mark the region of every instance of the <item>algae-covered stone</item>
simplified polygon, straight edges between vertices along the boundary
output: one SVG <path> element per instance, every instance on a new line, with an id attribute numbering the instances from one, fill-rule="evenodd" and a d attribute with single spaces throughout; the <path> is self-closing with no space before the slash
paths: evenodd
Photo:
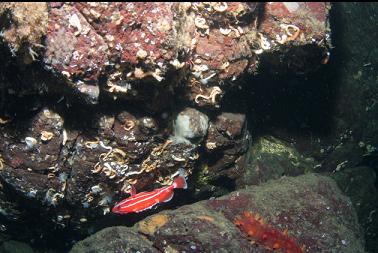
<path id="1" fill-rule="evenodd" d="M 313 170 L 314 166 L 314 160 L 311 158 L 307 158 L 300 154 L 294 147 L 287 143 L 271 136 L 266 136 L 260 138 L 251 144 L 249 151 L 247 155 L 247 160 L 245 168 L 245 172 L 242 177 L 237 180 L 237 185 L 239 188 L 245 185 L 254 185 L 271 179 L 275 179 L 285 175 L 293 176 L 300 175 Z"/>
<path id="2" fill-rule="evenodd" d="M 153 249 L 152 243 L 143 237 L 139 235 L 136 231 L 130 228 L 124 227 L 112 227 L 101 230 L 97 233 L 74 245 L 70 253 L 79 253 L 102 252 L 112 253 L 125 252 L 134 252 L 132 253 L 140 252 L 144 252 L 149 253 L 158 252 L 154 247 Z"/>
<path id="3" fill-rule="evenodd" d="M 378 231 L 378 221 L 376 213 L 378 209 L 378 191 L 375 185 L 377 177 L 373 168 L 360 166 L 360 167 L 350 168 L 331 174 L 331 177 L 334 178 L 340 188 L 351 200 L 356 210 L 358 216 L 359 222 L 362 226 L 365 236 L 367 249 L 373 249 L 378 248 L 378 242 L 374 231 Z"/>

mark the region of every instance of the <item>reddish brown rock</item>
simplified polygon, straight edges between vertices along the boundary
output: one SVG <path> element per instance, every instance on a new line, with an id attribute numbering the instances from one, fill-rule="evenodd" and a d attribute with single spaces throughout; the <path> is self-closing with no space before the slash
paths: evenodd
<path id="1" fill-rule="evenodd" d="M 329 60 L 330 32 L 328 21 L 329 3 L 280 3 L 276 2 L 262 3 L 145 3 L 131 2 L 129 3 L 48 3 L 49 9 L 38 8 L 39 15 L 32 19 L 23 19 L 19 27 L 7 27 L 4 32 L 5 42 L 17 50 L 21 41 L 26 41 L 30 46 L 28 51 L 32 58 L 37 58 L 36 47 L 46 48 L 43 57 L 44 67 L 53 73 L 56 80 L 49 80 L 52 84 L 70 87 L 69 93 L 81 95 L 85 103 L 97 103 L 100 90 L 114 98 L 122 97 L 129 100 L 148 102 L 143 105 L 154 110 L 165 106 L 162 102 L 177 92 L 185 91 L 184 97 L 197 106 L 218 107 L 222 96 L 230 89 L 234 87 L 235 81 L 249 73 L 286 73 L 303 74 L 314 70 Z M 15 17 L 21 18 L 27 14 L 20 9 L 27 10 L 28 5 L 18 4 L 2 5 L 2 10 L 14 10 Z M 38 28 L 32 37 L 19 32 L 12 41 L 11 36 L 17 30 L 22 31 L 33 30 L 37 23 L 42 28 L 48 24 L 47 31 Z M 47 40 L 39 42 L 44 35 Z M 43 17 L 48 16 L 48 23 Z"/>
<path id="2" fill-rule="evenodd" d="M 260 46 L 266 53 L 260 52 L 262 58 L 261 62 L 264 66 L 264 71 L 282 74 L 286 73 L 305 74 L 313 71 L 323 64 L 327 63 L 330 55 L 329 50 L 331 48 L 330 33 L 330 28 L 328 18 L 330 7 L 330 3 L 326 2 L 316 3 L 294 2 L 270 2 L 265 4 L 265 11 L 263 16 L 259 23 L 259 38 Z"/>
<path id="3" fill-rule="evenodd" d="M 153 253 L 156 249 L 162 252 L 216 252 L 238 252 L 273 252 L 260 242 L 252 246 L 253 237 L 249 237 L 238 229 L 234 222 L 236 217 L 246 210 L 258 216 L 264 221 L 263 225 L 268 226 L 282 232 L 287 229 L 289 236 L 299 245 L 304 246 L 305 252 L 313 253 L 327 251 L 354 253 L 365 253 L 363 239 L 355 212 L 348 198 L 341 194 L 334 181 L 329 178 L 312 174 L 293 178 L 284 178 L 259 186 L 249 187 L 217 199 L 201 201 L 191 205 L 186 205 L 174 210 L 167 210 L 151 216 L 129 228 L 114 227 L 105 229 L 75 245 L 71 252 L 80 252 L 101 251 L 118 252 L 112 245 L 119 245 L 125 248 L 132 244 L 136 250 L 142 250 Z"/>
<path id="4" fill-rule="evenodd" d="M 86 95 L 88 102 L 97 103 L 99 92 L 99 76 L 105 65 L 108 60 L 107 54 L 108 46 L 103 39 L 96 32 L 79 11 L 75 8 L 66 4 L 59 8 L 55 6 L 50 8 L 49 13 L 49 21 L 46 42 L 46 52 L 44 60 L 46 67 L 50 69 L 67 84 L 78 92 Z"/>
<path id="5" fill-rule="evenodd" d="M 210 125 L 207 138 L 205 142 L 205 146 L 206 150 L 209 154 L 209 159 L 208 170 L 211 175 L 218 176 L 225 174 L 234 179 L 235 173 L 233 172 L 236 168 L 232 165 L 239 166 L 235 165 L 247 149 L 250 139 L 248 131 L 246 128 L 245 115 L 232 113 L 223 113 L 217 117 L 215 121 L 211 122 Z M 212 157 L 218 157 L 215 159 Z"/>

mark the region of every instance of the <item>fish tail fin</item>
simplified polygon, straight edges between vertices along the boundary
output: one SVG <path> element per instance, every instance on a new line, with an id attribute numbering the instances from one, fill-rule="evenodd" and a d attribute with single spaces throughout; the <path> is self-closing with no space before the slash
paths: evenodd
<path id="1" fill-rule="evenodd" d="M 173 184 L 174 188 L 187 189 L 187 183 L 185 177 L 185 171 L 180 169 L 179 174 L 174 180 Z"/>

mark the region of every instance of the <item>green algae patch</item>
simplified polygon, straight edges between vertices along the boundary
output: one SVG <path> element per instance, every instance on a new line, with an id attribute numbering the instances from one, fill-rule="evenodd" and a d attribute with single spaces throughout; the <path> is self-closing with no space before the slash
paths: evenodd
<path id="1" fill-rule="evenodd" d="M 313 158 L 307 158 L 302 155 L 292 146 L 290 144 L 271 136 L 265 136 L 260 138 L 251 145 L 250 150 L 247 156 L 247 161 L 244 175 L 239 179 L 237 181 L 238 188 L 242 188 L 245 185 L 256 185 L 271 179 L 276 179 L 282 176 L 295 176 L 311 172 L 315 166 L 315 162 Z"/>

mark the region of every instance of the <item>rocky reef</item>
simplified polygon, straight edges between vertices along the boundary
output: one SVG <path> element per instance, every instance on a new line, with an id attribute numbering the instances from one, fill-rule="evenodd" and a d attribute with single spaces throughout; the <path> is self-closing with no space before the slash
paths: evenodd
<path id="1" fill-rule="evenodd" d="M 270 252 L 261 245 L 251 246 L 249 237 L 234 224 L 234 219 L 245 211 L 257 214 L 273 229 L 285 231 L 309 252 L 332 250 L 338 252 L 364 252 L 365 238 L 367 251 L 374 251 L 377 223 L 374 195 L 365 195 L 376 191 L 376 120 L 370 120 L 376 111 L 374 78 L 375 58 L 366 51 L 371 45 L 364 39 L 362 49 L 356 49 L 356 40 L 370 29 L 359 16 L 364 11 L 373 17 L 375 12 L 357 4 L 337 4 L 293 2 L 246 3 L 242 2 L 144 3 L 87 3 L 51 2 L 47 3 L 0 3 L 0 55 L 4 62 L 0 66 L 0 223 L 2 250 L 10 253 L 18 248 L 33 252 L 26 243 L 41 251 L 49 249 L 66 252 L 74 245 L 72 252 L 106 251 L 111 252 L 211 252 L 215 247 L 221 252 Z M 189 190 L 176 190 L 174 199 L 152 210 L 123 217 L 111 213 L 112 205 L 129 196 L 132 185 L 137 192 L 148 191 L 171 184 L 180 167 L 186 171 Z M 359 22 L 351 21 L 346 13 L 352 13 Z M 334 15 L 341 18 L 330 23 Z M 347 57 L 342 52 L 352 52 Z"/>
<path id="2" fill-rule="evenodd" d="M 289 177 L 271 181 L 258 186 L 248 187 L 217 199 L 203 201 L 174 210 L 164 211 L 149 217 L 130 228 L 120 227 L 107 228 L 76 244 L 70 252 L 97 252 L 105 248 L 110 252 L 117 252 L 121 249 L 126 249 L 143 252 L 231 252 L 235 251 L 248 252 L 273 252 L 262 245 L 251 245 L 246 235 L 241 232 L 234 223 L 235 217 L 247 209 L 265 219 L 265 223 L 282 230 L 287 229 L 289 234 L 295 239 L 297 243 L 304 246 L 306 252 L 322 252 L 333 250 L 340 252 L 364 252 L 364 242 L 352 203 L 341 192 L 334 181 L 329 178 L 313 174 L 293 178 Z"/>

